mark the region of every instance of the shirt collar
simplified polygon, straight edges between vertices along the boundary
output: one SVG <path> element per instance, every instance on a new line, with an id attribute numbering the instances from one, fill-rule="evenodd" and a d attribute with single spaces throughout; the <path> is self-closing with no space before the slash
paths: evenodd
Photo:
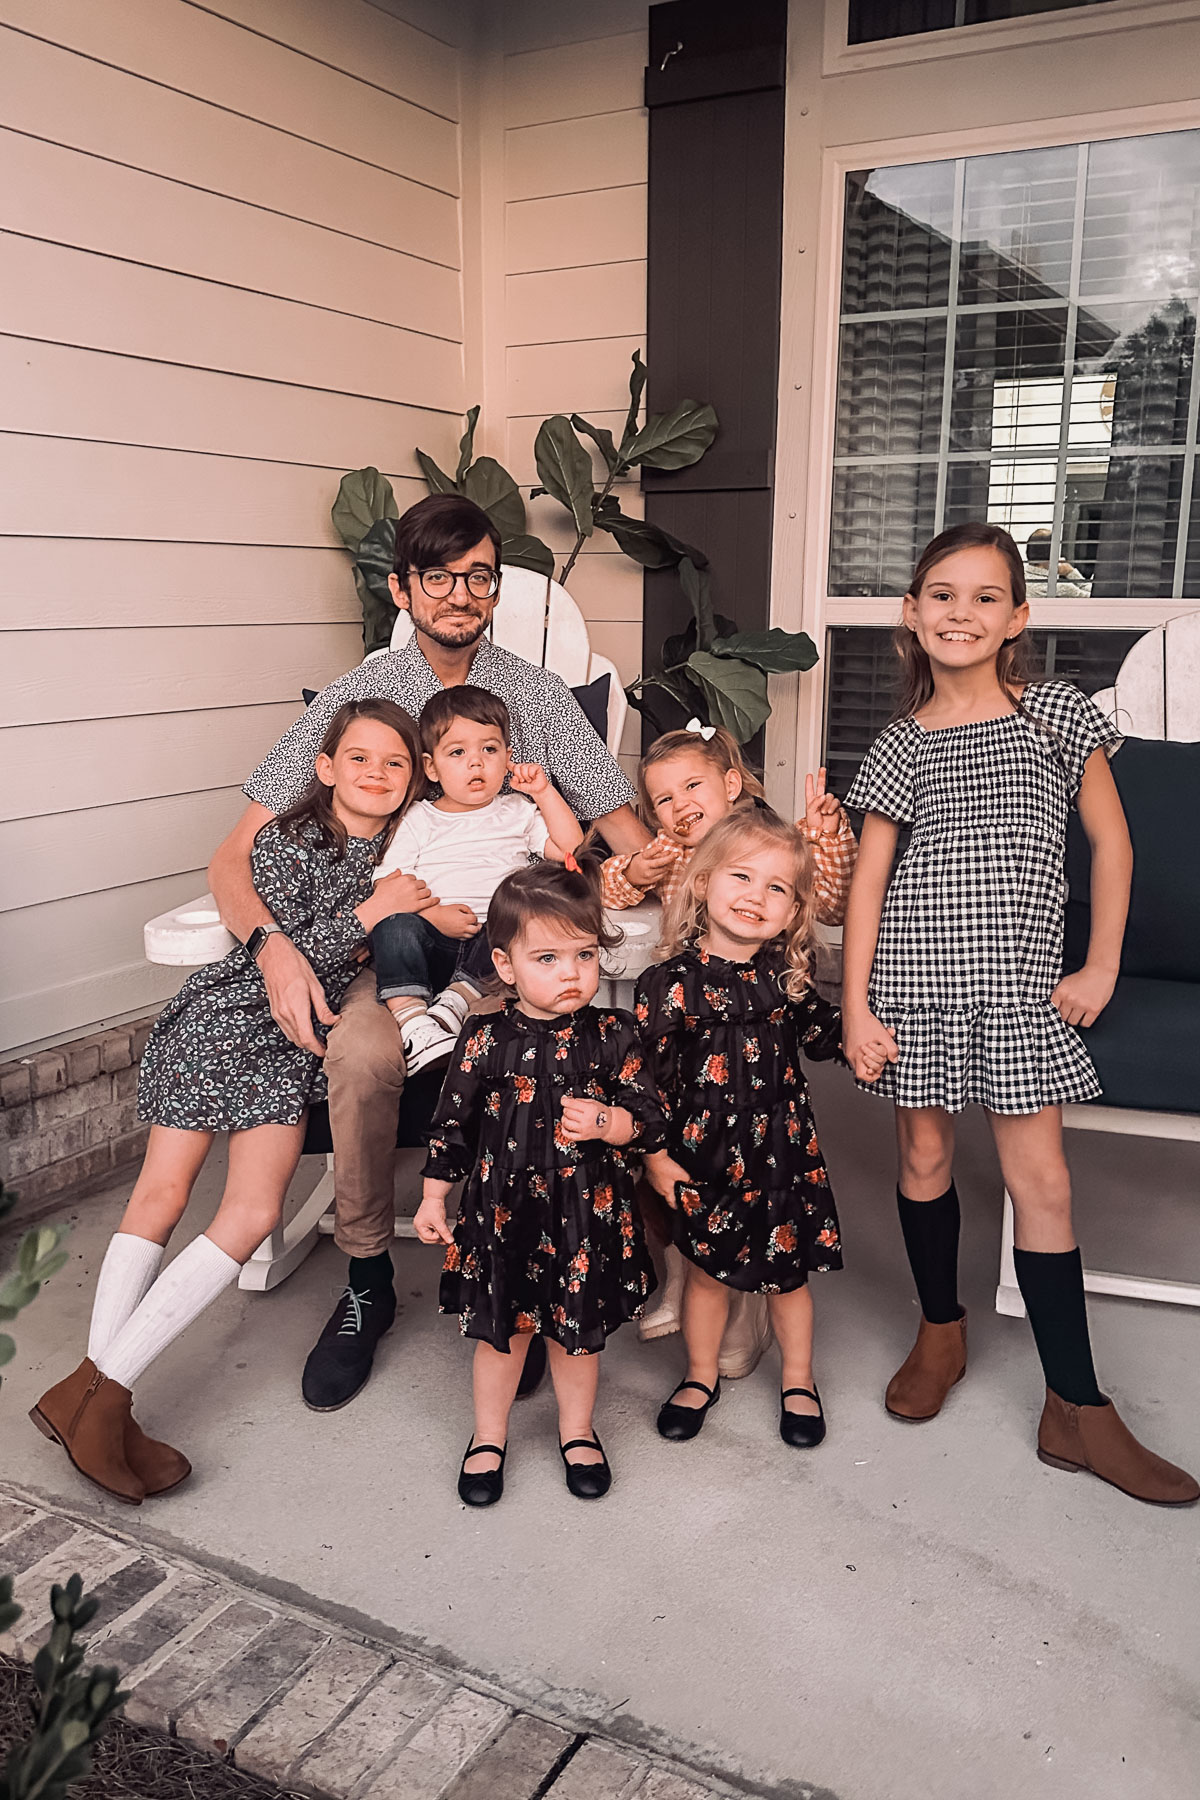
<path id="1" fill-rule="evenodd" d="M 398 654 L 422 687 L 432 692 L 438 691 L 442 685 L 421 650 L 418 637 L 415 630 L 408 642 Z M 496 670 L 498 659 L 497 647 L 486 633 L 476 646 L 466 679 L 466 685 L 487 686 L 485 676 Z"/>

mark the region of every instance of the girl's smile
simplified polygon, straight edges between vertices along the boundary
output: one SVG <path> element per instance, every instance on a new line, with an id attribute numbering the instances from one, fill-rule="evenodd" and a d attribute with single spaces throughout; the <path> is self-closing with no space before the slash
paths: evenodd
<path id="1" fill-rule="evenodd" d="M 904 624 L 912 631 L 934 667 L 950 671 L 965 671 L 994 664 L 1004 642 L 1018 636 L 1028 622 L 1028 605 L 1014 606 L 1011 577 L 1003 554 L 991 546 L 965 548 L 941 559 L 930 572 L 917 595 L 906 595 L 903 610 Z"/>
<path id="2" fill-rule="evenodd" d="M 736 769 L 721 773 L 700 754 L 684 751 L 655 764 L 647 774 L 647 790 L 658 825 L 676 841 L 692 847 L 701 842 L 713 824 L 725 817 L 742 792 L 742 776 Z"/>
<path id="3" fill-rule="evenodd" d="M 333 788 L 333 808 L 351 836 L 373 837 L 404 802 L 413 774 L 412 760 L 403 739 L 389 726 L 379 720 L 363 717 L 354 720 L 331 757 L 322 753 L 316 760 L 316 774 L 325 785 Z"/>
<path id="4" fill-rule="evenodd" d="M 781 936 L 793 918 L 798 902 L 796 855 L 781 845 L 763 844 L 733 862 L 714 870 L 707 880 L 704 897 L 708 923 L 702 946 L 714 954 L 734 960 L 746 960 L 764 945 Z"/>

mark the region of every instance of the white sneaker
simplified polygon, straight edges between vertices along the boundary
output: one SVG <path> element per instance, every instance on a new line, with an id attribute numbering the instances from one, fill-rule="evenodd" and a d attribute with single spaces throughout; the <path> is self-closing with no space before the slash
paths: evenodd
<path id="1" fill-rule="evenodd" d="M 451 1032 L 428 1011 L 411 1016 L 400 1028 L 407 1074 L 411 1075 L 430 1065 L 449 1059 L 457 1039 L 457 1033 Z"/>
<path id="2" fill-rule="evenodd" d="M 428 1016 L 436 1020 L 457 1039 L 462 1029 L 470 1010 L 470 1002 L 453 989 L 447 988 L 437 995 L 429 1005 Z"/>

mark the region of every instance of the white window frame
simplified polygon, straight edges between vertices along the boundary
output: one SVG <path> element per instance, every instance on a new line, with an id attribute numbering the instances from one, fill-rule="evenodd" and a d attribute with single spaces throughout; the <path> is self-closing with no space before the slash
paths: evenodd
<path id="1" fill-rule="evenodd" d="M 1119 139 L 1200 128 L 1200 100 L 1043 121 L 1021 121 L 988 127 L 837 146 L 823 153 L 817 253 L 816 302 L 812 318 L 812 384 L 805 481 L 776 492 L 776 504 L 794 518 L 798 499 L 805 508 L 801 620 L 776 592 L 772 621 L 809 631 L 821 654 L 819 682 L 805 683 L 787 744 L 783 717 L 768 739 L 768 768 L 782 773 L 790 764 L 801 773 L 817 766 L 823 740 L 826 693 L 826 629 L 834 625 L 891 626 L 899 621 L 899 600 L 894 596 L 829 596 L 827 579 L 831 521 L 845 177 L 855 169 L 958 159 L 995 153 Z M 1197 610 L 1198 602 L 1175 599 L 1057 599 L 1038 600 L 1034 625 L 1047 628 L 1124 628 L 1148 630 L 1183 611 Z"/>
<path id="2" fill-rule="evenodd" d="M 953 57 L 1064 39 L 1188 21 L 1200 17 L 1196 0 L 1106 0 L 1103 5 L 1073 7 L 1066 10 L 914 34 L 855 45 L 847 43 L 850 0 L 825 0 L 823 70 L 826 75 L 841 75 L 945 57 Z"/>

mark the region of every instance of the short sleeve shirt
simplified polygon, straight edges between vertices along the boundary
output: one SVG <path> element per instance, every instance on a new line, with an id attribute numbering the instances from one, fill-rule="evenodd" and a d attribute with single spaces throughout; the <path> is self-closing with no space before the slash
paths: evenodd
<path id="1" fill-rule="evenodd" d="M 420 877 L 444 905 L 467 905 L 482 919 L 495 891 L 504 878 L 544 854 L 548 833 L 542 814 L 532 800 L 520 794 L 501 793 L 484 807 L 462 812 L 444 812 L 428 800 L 419 802 L 402 819 L 376 871 L 376 881 L 397 869 Z"/>
<path id="2" fill-rule="evenodd" d="M 466 681 L 494 693 L 508 705 L 515 760 L 541 763 L 579 820 L 592 821 L 636 800 L 633 787 L 586 717 L 567 684 L 557 675 L 510 653 L 485 637 L 477 646 Z M 402 650 L 372 657 L 325 687 L 257 767 L 242 789 L 248 798 L 277 813 L 294 803 L 308 786 L 325 729 L 340 706 L 354 699 L 386 698 L 402 706 L 415 720 L 441 684 L 421 652 L 415 635 Z"/>

